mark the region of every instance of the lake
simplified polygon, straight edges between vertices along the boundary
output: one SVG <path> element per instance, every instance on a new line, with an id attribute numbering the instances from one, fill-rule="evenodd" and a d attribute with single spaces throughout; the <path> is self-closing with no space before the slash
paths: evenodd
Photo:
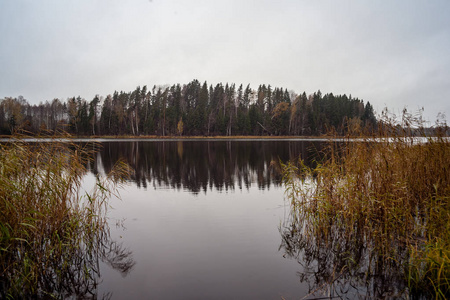
<path id="1" fill-rule="evenodd" d="M 408 260 L 407 249 L 400 244 L 393 247 L 398 251 L 395 259 L 387 263 L 372 249 L 373 245 L 357 239 L 342 240 L 338 231 L 326 241 L 303 235 L 302 223 L 297 214 L 292 213 L 290 199 L 286 199 L 279 162 L 296 161 L 301 157 L 306 165 L 313 166 L 322 158 L 324 148 L 329 143 L 322 140 L 127 140 L 103 141 L 99 143 L 86 143 L 87 147 L 99 150 L 88 167 L 89 171 L 84 180 L 84 187 L 92 187 L 98 174 L 109 173 L 118 161 L 125 161 L 133 171 L 120 193 L 122 198 L 112 197 L 109 213 L 110 240 L 100 260 L 95 297 L 106 299 L 244 299 L 302 299 L 365 298 L 408 297 L 408 291 L 403 266 Z"/>
<path id="2" fill-rule="evenodd" d="M 345 197 L 352 200 L 344 193 L 342 202 L 333 202 L 330 207 L 340 207 L 327 218 L 327 214 L 303 214 L 309 208 L 317 205 L 309 196 L 293 204 L 288 196 L 281 172 L 281 162 L 298 162 L 300 157 L 306 166 L 315 167 L 322 159 L 327 147 L 337 145 L 338 141 L 286 139 L 280 140 L 219 140 L 204 139 L 186 140 L 104 140 L 76 140 L 84 149 L 78 149 L 83 157 L 93 155 L 91 160 L 82 161 L 88 169 L 83 175 L 80 195 L 91 192 L 99 176 L 110 173 L 121 162 L 125 162 L 130 171 L 119 193 L 109 198 L 109 208 L 106 215 L 108 226 L 104 227 L 102 206 L 89 207 L 90 198 L 82 196 L 88 218 L 95 212 L 100 223 L 89 223 L 76 234 L 87 234 L 61 255 L 49 256 L 51 264 L 43 264 L 42 288 L 46 291 L 55 292 L 63 297 L 71 295 L 76 298 L 117 299 L 336 299 L 406 298 L 427 299 L 419 293 L 410 295 L 405 270 L 410 260 L 409 249 L 400 237 L 394 237 L 388 248 L 388 258 L 378 243 L 380 231 L 345 234 L 356 225 L 353 221 L 343 224 L 332 216 L 347 212 Z M 296 183 L 303 192 L 308 184 L 314 190 L 321 179 L 313 172 L 306 176 L 292 177 L 290 183 Z M 38 146 L 51 140 L 27 139 L 32 153 L 39 151 L 45 162 L 45 153 Z M 59 150 L 71 152 L 77 147 L 70 145 Z M 58 161 L 56 152 L 50 152 L 50 160 Z M 320 224 L 317 231 L 310 231 L 314 224 Z M 92 224 L 98 229 L 88 230 Z"/>
<path id="3" fill-rule="evenodd" d="M 284 199 L 284 189 L 281 182 L 282 177 L 277 166 L 278 161 L 297 160 L 299 155 L 309 163 L 317 158 L 323 142 L 319 141 L 250 141 L 246 140 L 224 141 L 116 141 L 100 143 L 100 149 L 85 179 L 85 186 L 91 186 L 95 179 L 94 174 L 108 172 L 119 159 L 126 161 L 134 170 L 131 178 L 120 192 L 122 199 L 112 198 L 109 216 L 111 238 L 121 251 L 123 265 L 109 261 L 101 263 L 97 298 L 125 299 L 297 299 L 309 294 L 311 284 L 305 281 L 300 282 L 302 267 L 295 258 L 286 255 L 282 243 L 280 228 L 289 214 L 289 201 Z"/>

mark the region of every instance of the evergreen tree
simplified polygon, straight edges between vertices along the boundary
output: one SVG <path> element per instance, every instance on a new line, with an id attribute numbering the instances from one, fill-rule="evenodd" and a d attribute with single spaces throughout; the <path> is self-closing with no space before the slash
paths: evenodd
<path id="1" fill-rule="evenodd" d="M 97 107 L 100 101 L 99 97 L 100 96 L 96 95 L 89 105 L 89 115 L 88 117 L 92 135 L 95 135 L 96 133 L 96 127 L 98 133 L 97 111 Z"/>
<path id="2" fill-rule="evenodd" d="M 150 92 L 146 86 L 137 86 L 135 90 L 130 92 L 116 91 L 103 100 L 98 94 L 89 102 L 80 97 L 67 99 L 66 103 L 56 98 L 37 105 L 29 105 L 23 97 L 13 98 L 8 97 L 0 100 L 0 133 L 8 134 L 20 128 L 35 132 L 46 130 L 56 131 L 63 128 L 76 135 L 116 135 L 120 134 L 135 135 L 179 135 L 181 123 L 183 135 L 315 135 L 322 134 L 333 128 L 340 134 L 345 134 L 349 122 L 358 122 L 372 130 L 376 130 L 377 122 L 371 103 L 346 95 L 322 94 L 320 90 L 307 97 L 305 92 L 297 96 L 294 92 L 289 92 L 285 89 L 263 84 L 255 91 L 248 84 L 245 89 L 241 83 L 238 87 L 233 83 L 219 83 L 215 86 L 208 86 L 206 81 L 202 84 L 196 79 L 185 85 L 154 86 Z"/>

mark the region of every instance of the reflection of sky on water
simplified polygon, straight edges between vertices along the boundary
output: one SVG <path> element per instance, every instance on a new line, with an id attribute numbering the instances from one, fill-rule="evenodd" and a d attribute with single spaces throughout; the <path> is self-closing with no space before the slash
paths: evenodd
<path id="1" fill-rule="evenodd" d="M 125 278 L 105 264 L 101 264 L 102 280 L 97 295 L 112 293 L 112 299 L 228 299 L 232 298 L 261 299 L 300 298 L 308 293 L 308 285 L 299 283 L 298 274 L 299 267 L 296 261 L 285 258 L 279 248 L 281 242 L 279 227 L 289 208 L 284 201 L 284 189 L 280 183 L 281 177 L 271 165 L 271 160 L 286 159 L 296 159 L 308 145 L 266 142 L 245 143 L 241 142 L 161 142 L 127 143 L 103 143 L 96 161 L 89 167 L 92 173 L 108 171 L 119 158 L 124 159 L 133 169 L 135 173 L 121 192 L 122 200 L 112 198 L 109 214 L 111 237 L 129 249 L 136 264 Z"/>
<path id="2" fill-rule="evenodd" d="M 98 295 L 112 293 L 112 299 L 132 298 L 173 299 L 228 299 L 232 298 L 255 299 L 300 299 L 321 286 L 320 291 L 309 297 L 322 296 L 324 290 L 347 298 L 358 297 L 378 288 L 391 287 L 379 283 L 384 277 L 372 277 L 372 285 L 361 284 L 359 277 L 351 272 L 340 275 L 334 268 L 346 263 L 345 256 L 334 248 L 316 244 L 314 240 L 305 240 L 300 234 L 301 228 L 290 210 L 290 202 L 284 199 L 285 193 L 276 161 L 298 160 L 299 155 L 310 165 L 319 158 L 321 143 L 237 141 L 196 142 L 190 141 L 124 142 L 103 143 L 96 160 L 89 167 L 92 173 L 107 171 L 120 159 L 125 160 L 134 170 L 133 176 L 121 193 L 122 201 L 113 197 L 109 214 L 112 239 L 119 241 L 131 252 L 136 265 L 126 277 L 114 271 L 106 264 L 101 264 L 102 276 Z M 344 251 L 362 251 L 357 244 L 342 245 Z M 328 285 L 328 281 L 336 275 L 341 279 Z M 313 184 L 307 178 L 305 184 Z M 339 238 L 335 243 L 344 243 Z M 364 266 L 364 255 L 360 263 Z"/>
<path id="3" fill-rule="evenodd" d="M 262 190 L 255 186 L 248 190 L 221 192 L 214 190 L 204 193 L 194 194 L 184 190 L 151 189 L 145 190 L 129 184 L 122 193 L 123 199 L 112 203 L 111 219 L 125 219 L 123 228 L 112 229 L 112 236 L 119 239 L 133 251 L 133 257 L 136 262 L 134 270 L 124 278 L 104 267 L 103 283 L 100 287 L 100 291 L 112 291 L 114 300 L 129 297 L 136 299 L 228 299 L 233 298 L 256 299 L 279 299 L 282 295 L 288 299 L 296 295 L 306 295 L 305 285 L 298 284 L 298 264 L 291 260 L 285 259 L 278 250 L 280 243 L 279 225 L 285 214 L 283 195 L 284 191 L 282 187 L 275 187 L 268 190 Z"/>

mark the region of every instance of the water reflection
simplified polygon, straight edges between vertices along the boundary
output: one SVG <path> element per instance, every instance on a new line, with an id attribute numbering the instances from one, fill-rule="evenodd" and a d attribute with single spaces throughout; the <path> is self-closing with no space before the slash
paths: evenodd
<path id="1" fill-rule="evenodd" d="M 90 164 L 82 158 L 93 155 L 74 145 L 54 144 L 46 146 L 35 144 L 16 144 L 13 149 L 16 154 L 18 149 L 26 149 L 17 160 L 9 160 L 15 163 L 20 162 L 19 172 L 2 173 L 2 183 L 6 177 L 16 187 L 8 191 L 15 196 L 10 198 L 4 191 L 2 199 L 5 204 L 0 214 L 0 299 L 65 299 L 69 298 L 83 299 L 112 298 L 110 292 L 99 296 L 98 286 L 101 281 L 101 261 L 123 276 L 127 276 L 135 265 L 131 250 L 113 240 L 107 218 L 108 208 L 107 200 L 115 190 L 117 183 L 113 181 L 88 175 L 82 165 Z M 5 169 L 10 167 L 3 156 L 2 164 Z M 12 150 L 3 148 L 4 154 Z M 12 208 L 10 215 L 5 207 Z M 31 165 L 26 159 L 31 156 Z M 88 186 L 95 186 L 91 191 Z M 40 153 L 33 157 L 32 153 Z"/>
<path id="2" fill-rule="evenodd" d="M 285 221 L 280 229 L 282 240 L 280 247 L 286 257 L 297 260 L 302 267 L 302 271 L 298 273 L 300 281 L 308 283 L 310 296 L 315 297 L 325 296 L 347 299 L 367 299 L 402 298 L 407 296 L 407 283 L 403 267 L 408 261 L 408 248 L 400 242 L 394 245 L 390 245 L 390 256 L 386 255 L 380 247 L 376 237 L 368 237 L 363 229 L 358 229 L 355 234 L 349 235 L 346 228 L 330 222 L 329 232 L 312 232 L 308 223 L 313 221 L 305 219 L 294 209 Z"/>
<path id="3" fill-rule="evenodd" d="M 91 167 L 93 172 L 98 172 L 100 165 L 107 173 L 120 158 L 130 165 L 134 171 L 131 179 L 138 187 L 149 188 L 147 186 L 189 190 L 194 193 L 205 192 L 214 189 L 218 191 L 225 191 L 237 189 L 249 189 L 254 183 L 261 189 L 269 189 L 271 185 L 281 185 L 281 176 L 272 162 L 295 160 L 300 156 L 308 163 L 313 163 L 323 142 L 289 141 L 169 141 L 134 141 L 130 142 L 103 142 L 95 164 Z"/>
<path id="4" fill-rule="evenodd" d="M 132 257 L 132 252 L 121 244 L 111 240 L 108 232 L 103 231 L 97 236 L 92 238 L 90 242 L 94 242 L 94 245 L 88 245 L 73 249 L 70 253 L 66 253 L 49 261 L 47 270 L 42 279 L 41 286 L 44 294 L 39 297 L 46 298 L 46 295 L 52 295 L 62 299 L 68 298 L 87 299 L 111 299 L 113 295 L 109 293 L 98 295 L 98 286 L 101 280 L 100 262 L 106 263 L 114 270 L 118 272 L 123 276 L 127 276 L 134 267 L 135 263 Z"/>
<path id="5" fill-rule="evenodd" d="M 12 297 L 43 299 L 55 298 L 60 299 L 110 299 L 113 295 L 109 293 L 99 295 L 98 287 L 102 277 L 100 263 L 102 262 L 110 266 L 112 270 L 118 272 L 124 277 L 128 275 L 135 266 L 135 262 L 131 251 L 123 245 L 113 240 L 110 235 L 108 226 L 104 224 L 95 231 L 79 233 L 83 240 L 75 239 L 65 240 L 64 244 L 53 250 L 50 256 L 41 258 L 39 273 L 34 284 L 37 290 L 30 290 L 21 286 L 15 286 L 23 280 L 28 280 L 28 278 L 16 279 L 21 276 L 25 277 L 27 273 L 19 274 L 16 267 L 39 258 L 40 252 L 46 252 L 45 247 L 49 247 L 50 241 L 42 245 L 37 242 L 27 244 L 26 250 L 22 249 L 12 252 L 3 252 L 2 257 L 4 269 L 0 273 L 0 299 L 8 299 Z M 25 258 L 21 258 L 21 251 L 25 252 Z M 15 294 L 11 297 L 10 290 Z"/>

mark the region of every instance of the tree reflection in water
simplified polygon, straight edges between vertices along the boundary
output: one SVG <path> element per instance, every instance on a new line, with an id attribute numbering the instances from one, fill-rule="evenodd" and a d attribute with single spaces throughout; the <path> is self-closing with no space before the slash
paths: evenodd
<path id="1" fill-rule="evenodd" d="M 295 160 L 301 155 L 308 163 L 317 158 L 317 154 L 322 144 L 321 142 L 286 141 L 259 141 L 239 140 L 237 141 L 156 141 L 108 142 L 102 143 L 102 148 L 96 163 L 101 164 L 107 174 L 116 162 L 122 159 L 132 167 L 134 174 L 131 179 L 140 187 L 147 188 L 149 184 L 155 187 L 163 187 L 175 189 L 186 189 L 194 193 L 206 192 L 213 189 L 220 190 L 249 189 L 255 182 L 260 189 L 269 189 L 271 185 L 281 185 L 281 174 L 271 167 L 272 162 Z M 98 165 L 92 166 L 94 172 L 98 169 Z"/>
<path id="2" fill-rule="evenodd" d="M 407 297 L 407 284 L 403 267 L 408 259 L 407 247 L 399 242 L 395 245 L 391 245 L 389 258 L 379 245 L 376 237 L 367 235 L 366 228 L 354 228 L 351 235 L 345 227 L 334 223 L 330 217 L 329 232 L 316 232 L 312 223 L 316 221 L 303 215 L 297 207 L 292 207 L 291 212 L 280 228 L 280 232 L 282 239 L 280 249 L 285 252 L 284 257 L 296 259 L 303 269 L 298 275 L 301 281 L 309 284 L 310 297 L 326 297 L 350 299 L 358 298 L 369 299 L 377 299 L 391 297 Z"/>

